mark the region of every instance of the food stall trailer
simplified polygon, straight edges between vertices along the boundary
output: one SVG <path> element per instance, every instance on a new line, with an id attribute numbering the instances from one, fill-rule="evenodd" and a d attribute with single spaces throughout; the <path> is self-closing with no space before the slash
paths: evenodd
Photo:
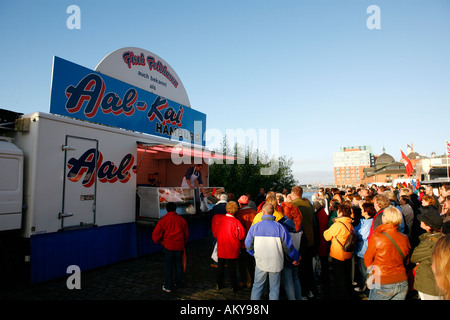
<path id="1" fill-rule="evenodd" d="M 178 204 L 177 212 L 187 219 L 190 231 L 189 241 L 205 238 L 209 225 L 191 188 L 181 188 L 182 179 L 187 169 L 197 163 L 204 164 L 201 171 L 206 192 L 212 193 L 219 188 L 208 188 L 208 161 L 223 157 L 205 149 L 203 137 L 206 123 L 206 115 L 190 108 L 183 86 L 177 75 L 164 60 L 152 53 L 138 48 L 122 48 L 108 55 L 94 71 L 54 56 L 50 106 L 50 113 L 39 112 L 23 115 L 15 120 L 15 131 L 1 134 L 6 137 L 2 143 L 10 145 L 10 151 L 23 158 L 23 164 L 13 165 L 23 177 L 23 187 L 16 185 L 22 176 L 9 179 L 14 185 L 10 190 L 16 190 L 23 199 L 22 212 L 1 212 L 1 218 L 10 217 L 9 230 L 19 230 L 24 244 L 21 249 L 29 270 L 29 282 L 36 283 L 67 275 L 67 268 L 75 264 L 83 271 L 159 251 L 162 247 L 151 240 L 152 229 L 165 212 L 165 205 L 169 200 Z M 180 98 L 166 90 L 167 86 L 184 91 Z M 12 198 L 8 195 L 3 198 L 0 190 L 0 208 Z M 215 203 L 201 198 L 210 207 Z M 0 154 L 0 163 L 7 159 Z"/>

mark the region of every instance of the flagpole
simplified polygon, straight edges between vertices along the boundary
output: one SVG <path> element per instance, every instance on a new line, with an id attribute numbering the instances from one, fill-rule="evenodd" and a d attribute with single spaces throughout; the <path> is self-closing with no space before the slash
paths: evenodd
<path id="1" fill-rule="evenodd" d="M 447 163 L 447 182 L 450 182 L 449 175 L 449 166 L 450 150 L 450 146 L 448 141 L 446 141 L 447 157 L 446 155 Z"/>
<path id="2" fill-rule="evenodd" d="M 449 175 L 449 156 L 447 156 L 447 182 L 450 182 Z"/>

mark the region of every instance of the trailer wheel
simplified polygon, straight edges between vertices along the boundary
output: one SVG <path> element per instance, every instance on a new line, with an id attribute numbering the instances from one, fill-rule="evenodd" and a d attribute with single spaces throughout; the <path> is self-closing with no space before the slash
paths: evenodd
<path id="1" fill-rule="evenodd" d="M 10 287 L 12 283 L 11 284 L 12 280 L 11 278 L 13 267 L 13 260 L 9 251 L 4 241 L 2 239 L 0 242 L 0 279 L 1 287 Z"/>
<path id="2" fill-rule="evenodd" d="M 24 265 L 22 257 L 21 243 L 20 238 L 14 236 L 12 237 L 5 237 L 0 239 L 0 288 L 8 288 L 15 287 L 24 283 L 23 279 Z"/>

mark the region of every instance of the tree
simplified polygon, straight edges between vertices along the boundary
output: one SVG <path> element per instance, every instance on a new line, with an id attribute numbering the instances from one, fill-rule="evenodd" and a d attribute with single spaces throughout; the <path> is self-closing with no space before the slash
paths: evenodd
<path id="1" fill-rule="evenodd" d="M 291 168 L 294 160 L 281 156 L 276 159 L 272 159 L 270 163 L 267 161 L 269 157 L 265 154 L 258 154 L 258 152 L 251 150 L 250 147 L 245 148 L 235 143 L 232 149 L 230 147 L 225 136 L 223 140 L 221 150 L 215 150 L 228 155 L 233 155 L 237 157 L 235 161 L 223 161 L 223 163 L 212 163 L 209 167 L 209 183 L 211 186 L 224 187 L 226 191 L 232 193 L 238 198 L 241 194 L 249 193 L 253 196 L 259 193 L 260 188 L 263 187 L 267 190 L 282 191 L 285 187 L 289 190 L 298 183 L 293 176 Z M 275 163 L 272 161 L 277 161 L 277 166 L 278 170 L 272 174 L 261 174 L 261 169 L 267 168 Z"/>

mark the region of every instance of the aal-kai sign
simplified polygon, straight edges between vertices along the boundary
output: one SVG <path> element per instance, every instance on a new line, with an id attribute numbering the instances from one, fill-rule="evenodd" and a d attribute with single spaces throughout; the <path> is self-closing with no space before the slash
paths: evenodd
<path id="1" fill-rule="evenodd" d="M 139 88 L 111 77 L 67 61 L 58 57 L 54 57 L 50 106 L 50 113 L 57 114 L 106 125 L 168 138 L 176 137 L 181 141 L 202 145 L 205 143 L 203 139 L 206 128 L 206 115 L 187 106 L 176 102 L 167 98 Z M 200 131 L 197 123 L 202 123 Z"/>
<path id="2" fill-rule="evenodd" d="M 78 158 L 70 158 L 67 163 L 68 170 L 67 178 L 73 182 L 78 182 L 83 176 L 82 185 L 85 187 L 90 187 L 94 184 L 96 175 L 93 173 L 97 169 L 98 180 L 102 183 L 114 183 L 117 181 L 124 183 L 128 182 L 131 176 L 130 170 L 135 173 L 136 168 L 134 166 L 134 156 L 130 154 L 125 155 L 117 168 L 112 161 L 103 161 L 103 154 L 95 149 L 90 149 Z"/>

